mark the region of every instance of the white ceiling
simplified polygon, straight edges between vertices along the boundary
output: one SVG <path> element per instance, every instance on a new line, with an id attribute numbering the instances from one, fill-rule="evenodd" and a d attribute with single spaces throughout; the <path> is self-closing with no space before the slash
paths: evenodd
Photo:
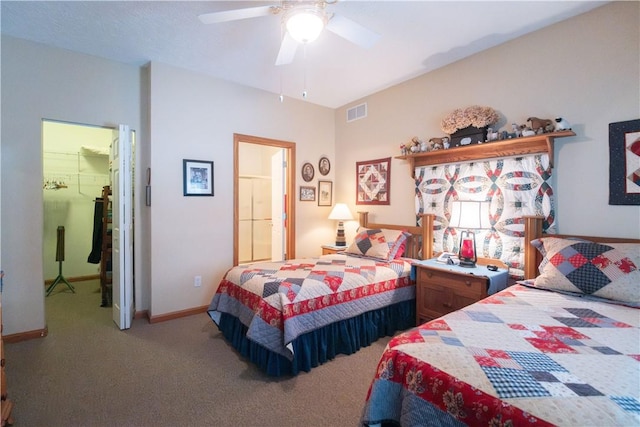
<path id="1" fill-rule="evenodd" d="M 346 0 L 326 6 L 329 12 L 342 15 L 380 34 L 380 40 L 370 49 L 361 48 L 327 31 L 305 49 L 299 48 L 293 64 L 274 66 L 281 40 L 280 16 L 266 16 L 238 21 L 205 25 L 199 21 L 198 14 L 279 3 L 262 1 L 9 1 L 1 0 L 1 33 L 134 65 L 157 61 L 195 71 L 289 97 L 301 99 L 304 89 L 308 92 L 307 101 L 332 108 L 343 106 L 368 95 L 530 32 L 585 12 L 606 3 L 601 1 L 368 1 Z"/>

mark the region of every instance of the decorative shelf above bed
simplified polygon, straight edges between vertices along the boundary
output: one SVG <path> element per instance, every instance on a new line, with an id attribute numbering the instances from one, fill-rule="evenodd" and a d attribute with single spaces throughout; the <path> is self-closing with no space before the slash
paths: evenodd
<path id="1" fill-rule="evenodd" d="M 476 160 L 506 157 L 540 153 L 548 153 L 550 165 L 553 168 L 554 156 L 554 139 L 576 135 L 572 130 L 547 133 L 539 135 L 495 141 L 443 150 L 439 150 L 395 157 L 396 159 L 408 160 L 412 178 L 416 167 L 454 163 L 468 162 Z"/>

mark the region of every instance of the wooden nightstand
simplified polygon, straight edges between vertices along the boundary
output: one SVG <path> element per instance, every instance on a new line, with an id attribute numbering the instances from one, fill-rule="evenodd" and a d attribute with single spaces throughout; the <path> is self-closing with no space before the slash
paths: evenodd
<path id="1" fill-rule="evenodd" d="M 326 245 L 322 245 L 322 255 L 330 254 L 334 254 L 338 252 L 344 251 L 348 248 L 346 246 Z"/>
<path id="2" fill-rule="evenodd" d="M 467 268 L 439 263 L 434 259 L 419 262 L 414 264 L 416 268 L 416 321 L 418 325 L 464 307 L 480 300 L 497 291 L 506 288 L 508 279 L 508 271 L 503 264 L 498 261 L 494 263 L 502 268 L 495 272 L 487 270 L 486 265 L 478 265 L 474 268 Z M 493 285 L 491 291 L 489 285 Z"/>

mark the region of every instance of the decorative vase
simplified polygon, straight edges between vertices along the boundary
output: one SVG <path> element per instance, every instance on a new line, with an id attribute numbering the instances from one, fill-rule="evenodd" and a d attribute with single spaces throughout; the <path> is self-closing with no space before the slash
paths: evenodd
<path id="1" fill-rule="evenodd" d="M 487 137 L 487 127 L 478 128 L 473 126 L 471 126 L 458 130 L 450 135 L 451 137 L 451 147 L 456 147 L 468 145 L 473 144 L 480 144 L 486 141 Z"/>

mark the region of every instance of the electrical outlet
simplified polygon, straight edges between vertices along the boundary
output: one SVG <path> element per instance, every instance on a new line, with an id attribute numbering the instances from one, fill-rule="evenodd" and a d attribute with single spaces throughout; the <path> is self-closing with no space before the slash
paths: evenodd
<path id="1" fill-rule="evenodd" d="M 195 276 L 194 279 L 194 287 L 201 287 L 202 281 L 202 280 L 201 276 Z"/>

